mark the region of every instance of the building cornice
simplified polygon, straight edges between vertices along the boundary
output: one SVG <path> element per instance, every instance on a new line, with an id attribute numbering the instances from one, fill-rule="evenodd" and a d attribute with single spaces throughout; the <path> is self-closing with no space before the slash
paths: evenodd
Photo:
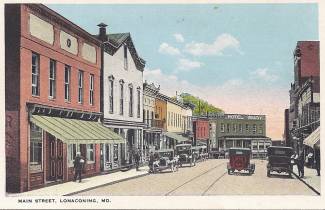
<path id="1" fill-rule="evenodd" d="M 101 46 L 101 41 L 93 36 L 89 33 L 74 23 L 65 18 L 56 12 L 54 11 L 42 4 L 25 4 L 30 10 L 40 15 L 42 15 L 42 19 L 46 19 L 50 22 L 55 23 L 59 25 L 63 28 L 68 30 L 72 32 L 78 36 L 81 37 L 86 40 L 89 41 L 98 46 Z"/>

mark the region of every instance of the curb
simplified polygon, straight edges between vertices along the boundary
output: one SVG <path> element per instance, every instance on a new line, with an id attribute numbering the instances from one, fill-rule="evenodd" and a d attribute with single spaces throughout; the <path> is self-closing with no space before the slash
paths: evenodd
<path id="1" fill-rule="evenodd" d="M 313 187 L 304 180 L 298 176 L 295 172 L 291 171 L 291 173 L 295 175 L 296 178 L 302 182 L 309 188 L 313 191 L 318 195 L 321 195 L 321 193 L 319 192 Z"/>
<path id="2" fill-rule="evenodd" d="M 137 178 L 149 175 L 150 173 L 146 172 L 148 173 L 143 174 L 130 177 L 124 179 L 118 180 L 111 182 L 103 184 L 101 184 L 96 186 L 81 190 L 66 194 L 62 195 L 65 196 L 69 196 L 84 192 L 95 189 L 97 188 L 106 186 L 115 184 L 121 182 L 129 180 L 136 178 Z"/>

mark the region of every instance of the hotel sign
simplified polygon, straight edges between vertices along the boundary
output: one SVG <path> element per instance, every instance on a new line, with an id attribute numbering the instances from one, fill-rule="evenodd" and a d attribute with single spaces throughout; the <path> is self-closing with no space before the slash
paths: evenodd
<path id="1" fill-rule="evenodd" d="M 225 117 L 225 119 L 235 119 L 239 120 L 237 119 L 244 120 L 264 120 L 265 118 L 265 116 L 263 115 L 249 115 L 233 114 L 226 114 Z"/>

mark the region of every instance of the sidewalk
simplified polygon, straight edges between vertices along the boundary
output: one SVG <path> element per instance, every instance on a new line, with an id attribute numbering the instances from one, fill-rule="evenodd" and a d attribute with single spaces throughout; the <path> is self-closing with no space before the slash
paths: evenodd
<path id="1" fill-rule="evenodd" d="M 67 195 L 86 190 L 98 187 L 104 185 L 112 184 L 130 179 L 135 178 L 142 176 L 148 175 L 148 166 L 140 167 L 138 172 L 135 168 L 125 172 L 118 171 L 120 172 L 109 173 L 109 174 L 95 176 L 82 179 L 82 183 L 72 181 L 60 184 L 58 184 L 22 193 L 12 194 L 7 194 L 7 196 L 13 196 L 11 197 L 22 196 L 60 196 Z"/>
<path id="2" fill-rule="evenodd" d="M 316 169 L 313 169 L 305 167 L 304 170 L 304 178 L 302 180 L 312 187 L 320 193 L 321 193 L 321 176 L 317 176 L 317 172 Z M 296 164 L 293 168 L 293 172 L 298 176 L 298 170 L 296 166 Z"/>

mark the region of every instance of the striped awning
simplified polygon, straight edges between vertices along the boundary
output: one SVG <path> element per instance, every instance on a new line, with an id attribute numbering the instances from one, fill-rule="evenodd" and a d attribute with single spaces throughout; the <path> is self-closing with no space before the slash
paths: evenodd
<path id="1" fill-rule="evenodd" d="M 313 148 L 314 146 L 314 145 L 319 147 L 320 143 L 320 127 L 317 128 L 317 129 L 312 132 L 309 136 L 304 139 L 303 144 L 304 144 Z"/>
<path id="2" fill-rule="evenodd" d="M 185 137 L 183 137 L 183 136 L 173 132 L 165 132 L 164 134 L 168 137 L 176 140 L 177 141 L 181 142 L 188 141 L 189 141 L 189 139 Z"/>
<path id="3" fill-rule="evenodd" d="M 59 139 L 68 144 L 84 144 L 107 143 L 125 143 L 124 139 L 119 135 L 115 133 L 111 129 L 104 126 L 98 122 L 88 121 L 73 119 L 36 115 L 31 115 L 30 121 L 47 132 Z"/>

